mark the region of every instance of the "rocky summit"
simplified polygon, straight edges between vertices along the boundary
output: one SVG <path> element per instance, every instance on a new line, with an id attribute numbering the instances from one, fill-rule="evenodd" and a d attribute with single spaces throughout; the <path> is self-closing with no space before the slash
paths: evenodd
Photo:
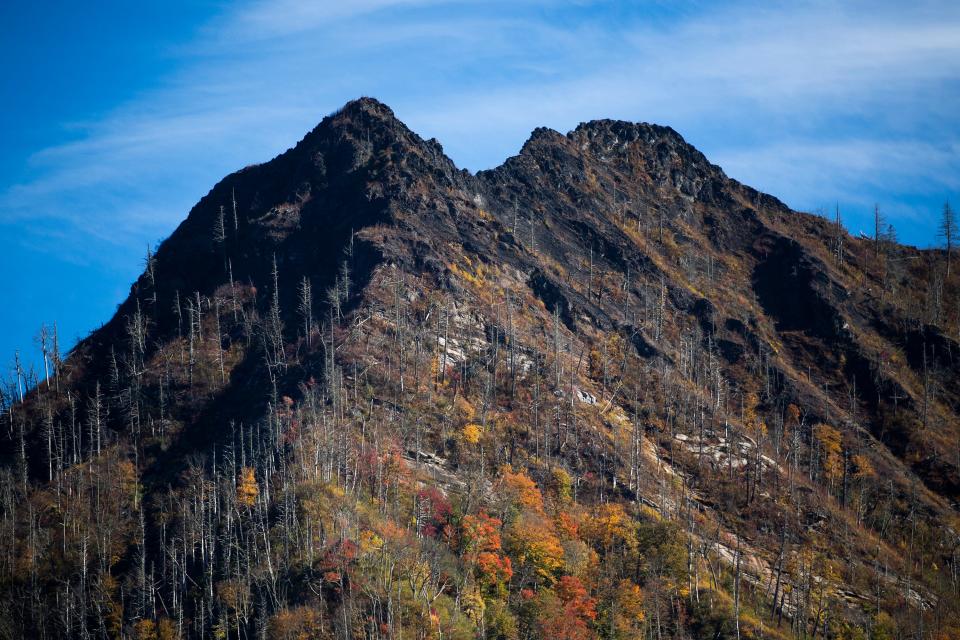
<path id="1" fill-rule="evenodd" d="M 363 97 L 329 116 L 292 148 L 267 163 L 244 168 L 219 182 L 154 253 L 113 318 L 63 357 L 44 348 L 45 379 L 17 374 L 4 388 L 0 463 L 0 638 L 498 638 L 960 638 L 960 295 L 960 278 L 948 252 L 900 246 L 886 224 L 869 237 L 848 235 L 840 220 L 791 211 L 782 202 L 731 179 L 669 127 L 607 120 L 586 122 L 567 134 L 537 128 L 515 157 L 476 175 L 456 167 L 437 141 L 419 138 L 378 101 Z"/>

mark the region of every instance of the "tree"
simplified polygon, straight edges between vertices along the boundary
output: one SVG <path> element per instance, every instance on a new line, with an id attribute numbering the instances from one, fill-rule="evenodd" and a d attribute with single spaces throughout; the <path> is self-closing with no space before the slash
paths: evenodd
<path id="1" fill-rule="evenodd" d="M 608 551 L 616 547 L 631 549 L 636 546 L 636 539 L 632 522 L 626 513 L 622 504 L 614 503 L 605 503 L 598 506 L 592 516 L 586 519 L 581 527 L 581 534 L 585 541 L 593 543 L 597 547 Z"/>
<path id="2" fill-rule="evenodd" d="M 462 434 L 464 441 L 470 444 L 477 444 L 480 440 L 482 433 L 482 427 L 474 423 L 469 423 L 463 427 Z"/>
<path id="3" fill-rule="evenodd" d="M 558 596 L 565 605 L 565 613 L 576 617 L 586 622 L 594 620 L 597 616 L 596 609 L 596 601 L 588 595 L 587 590 L 580 580 L 573 576 L 563 576 L 559 581 L 555 589 Z"/>
<path id="4" fill-rule="evenodd" d="M 835 210 L 834 231 L 834 255 L 838 265 L 842 265 L 844 258 L 844 243 L 845 229 L 844 229 L 841 215 L 838 203 Z"/>
<path id="5" fill-rule="evenodd" d="M 521 566 L 525 567 L 536 579 L 544 579 L 549 583 L 563 566 L 564 550 L 560 541 L 554 533 L 551 521 L 541 514 L 525 511 L 508 529 L 509 547 Z"/>
<path id="6" fill-rule="evenodd" d="M 508 467 L 503 467 L 502 472 L 500 494 L 510 502 L 511 506 L 518 509 L 528 509 L 538 513 L 543 513 L 543 499 L 542 494 L 534 481 L 523 471 L 514 472 Z"/>
<path id="7" fill-rule="evenodd" d="M 235 235 L 237 234 L 238 228 L 237 205 L 235 193 L 235 189 L 231 189 L 232 214 L 234 231 Z"/>
<path id="8" fill-rule="evenodd" d="M 45 323 L 40 326 L 42 327 L 36 339 L 41 349 L 42 357 L 42 361 L 44 369 L 44 379 L 47 389 L 50 385 L 49 352 L 50 338 L 48 329 Z"/>
<path id="9" fill-rule="evenodd" d="M 214 226 L 213 235 L 214 242 L 218 245 L 223 245 L 226 239 L 226 234 L 224 212 L 224 208 L 221 204 Z"/>
<path id="10" fill-rule="evenodd" d="M 946 277 L 950 278 L 952 254 L 957 234 L 957 225 L 955 213 L 947 201 L 944 205 L 939 231 L 940 237 L 943 238 L 946 255 Z"/>
<path id="11" fill-rule="evenodd" d="M 298 310 L 302 318 L 304 332 L 304 336 L 308 349 L 311 345 L 313 328 L 313 320 L 312 309 L 313 305 L 312 296 L 312 286 L 309 278 L 304 276 L 301 281 L 298 292 L 299 298 Z"/>
<path id="12" fill-rule="evenodd" d="M 253 469 L 249 467 L 244 467 L 241 471 L 237 483 L 236 498 L 238 503 L 245 507 L 249 507 L 253 506 L 259 493 L 259 489 Z"/>
<path id="13" fill-rule="evenodd" d="M 222 256 L 225 270 L 227 269 L 226 234 L 224 207 L 221 205 L 217 216 L 215 220 L 213 232 L 213 239 L 215 246 L 215 250 L 219 250 Z"/>
<path id="14" fill-rule="evenodd" d="M 465 516 L 462 523 L 462 539 L 461 550 L 468 566 L 475 567 L 476 577 L 482 586 L 495 588 L 509 580 L 513 572 L 510 558 L 502 555 L 500 528 L 502 524 L 500 520 L 489 516 L 484 511 L 475 516 L 471 515 Z"/>
<path id="15" fill-rule="evenodd" d="M 842 440 L 840 432 L 832 426 L 823 423 L 815 424 L 813 429 L 815 438 L 819 445 L 822 455 L 821 463 L 824 475 L 832 489 L 835 482 L 842 477 L 844 462 L 842 456 Z"/>
<path id="16" fill-rule="evenodd" d="M 874 236 L 873 241 L 875 258 L 879 259 L 880 255 L 881 246 L 883 242 L 885 230 L 885 219 L 879 209 L 879 205 L 875 205 L 874 214 Z"/>
<path id="17" fill-rule="evenodd" d="M 536 620 L 538 637 L 549 638 L 557 640 L 587 640 L 592 636 L 589 626 L 596 618 L 596 601 L 587 595 L 587 591 L 579 579 L 571 576 L 564 576 L 554 589 L 543 588 L 536 594 L 526 589 L 520 596 L 527 601 L 528 606 Z"/>
<path id="18" fill-rule="evenodd" d="M 613 598 L 612 623 L 618 638 L 637 638 L 641 636 L 645 619 L 643 594 L 639 586 L 627 579 L 623 579 L 619 583 Z"/>

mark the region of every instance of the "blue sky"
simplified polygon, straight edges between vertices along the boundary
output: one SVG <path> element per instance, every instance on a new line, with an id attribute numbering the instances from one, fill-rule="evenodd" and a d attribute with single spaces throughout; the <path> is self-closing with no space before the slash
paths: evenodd
<path id="1" fill-rule="evenodd" d="M 437 137 L 458 165 L 473 170 L 491 167 L 516 153 L 533 128 L 544 125 L 566 132 L 582 120 L 607 117 L 671 125 L 735 178 L 780 197 L 796 209 L 814 211 L 840 205 L 851 232 L 868 229 L 873 203 L 877 202 L 904 241 L 923 246 L 935 243 L 936 218 L 944 200 L 960 201 L 960 3 L 953 1 L 873 2 L 681 2 L 360 0 L 321 2 L 168 0 L 164 3 L 105 1 L 82 3 L 52 0 L 46 3 L 0 2 L 0 55 L 6 62 L 0 83 L 0 292 L 0 368 L 20 349 L 36 361 L 34 339 L 40 324 L 57 322 L 65 346 L 107 320 L 142 267 L 145 251 L 171 232 L 197 200 L 224 174 L 283 152 L 327 114 L 355 96 L 372 95 L 391 105 L 399 117 L 424 137 Z"/>

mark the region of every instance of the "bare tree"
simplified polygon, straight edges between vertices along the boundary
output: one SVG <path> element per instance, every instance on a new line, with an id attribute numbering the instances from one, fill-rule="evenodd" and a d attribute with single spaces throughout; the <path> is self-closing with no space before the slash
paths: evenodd
<path id="1" fill-rule="evenodd" d="M 221 245 L 225 242 L 226 237 L 225 222 L 225 213 L 223 205 L 219 206 L 219 212 L 214 225 L 213 238 L 216 244 Z"/>
<path id="2" fill-rule="evenodd" d="M 144 273 L 147 284 L 150 289 L 150 294 L 146 299 L 152 303 L 154 311 L 156 311 L 157 294 L 156 289 L 156 257 L 148 243 L 146 254 L 144 261 Z"/>
<path id="3" fill-rule="evenodd" d="M 312 298 L 312 289 L 310 279 L 304 275 L 301 281 L 299 289 L 299 299 L 298 310 L 301 316 L 303 322 L 304 334 L 307 346 L 311 347 L 311 338 L 313 331 L 313 322 L 312 309 L 313 305 Z"/>
<path id="4" fill-rule="evenodd" d="M 98 457 L 101 452 L 101 428 L 103 417 L 103 406 L 100 383 L 96 382 L 94 395 L 88 399 L 87 419 L 89 456 L 95 453 Z"/>
<path id="5" fill-rule="evenodd" d="M 24 373 L 20 357 L 19 351 L 16 351 L 14 358 L 14 366 L 16 381 L 16 386 L 19 399 L 19 402 L 22 403 L 24 399 L 24 387 L 23 383 Z"/>
<path id="6" fill-rule="evenodd" d="M 237 201 L 236 203 L 235 191 L 233 188 L 231 191 L 232 213 L 233 222 L 233 226 L 235 235 L 238 230 Z"/>
<path id="7" fill-rule="evenodd" d="M 838 203 L 835 210 L 834 230 L 835 234 L 834 243 L 834 253 L 838 265 L 842 265 L 844 258 L 844 238 L 845 232 Z"/>
<path id="8" fill-rule="evenodd" d="M 946 277 L 949 278 L 951 270 L 951 260 L 957 232 L 957 225 L 955 213 L 947 201 L 944 205 L 939 231 L 940 237 L 943 238 L 946 254 Z"/>
<path id="9" fill-rule="evenodd" d="M 219 212 L 215 222 L 213 233 L 213 239 L 216 246 L 218 247 L 224 262 L 224 269 L 227 270 L 226 239 L 225 214 L 224 208 L 221 204 L 219 208 Z"/>
<path id="10" fill-rule="evenodd" d="M 741 560 L 740 537 L 738 533 L 736 537 L 735 562 L 734 597 L 734 620 L 737 640 L 741 637 L 740 632 L 740 593 L 741 571 Z"/>
<path id="11" fill-rule="evenodd" d="M 874 244 L 874 250 L 875 258 L 879 259 L 881 251 L 881 246 L 884 241 L 885 229 L 885 218 L 881 213 L 879 209 L 879 205 L 875 205 L 874 214 L 874 236 L 873 240 Z"/>
<path id="12" fill-rule="evenodd" d="M 53 362 L 53 374 L 56 385 L 56 389 L 59 394 L 60 388 L 60 375 L 62 362 L 60 352 L 59 336 L 57 323 L 54 321 L 53 328 L 52 358 Z"/>
<path id="13" fill-rule="evenodd" d="M 44 378 L 47 388 L 49 388 L 50 382 L 49 356 L 50 338 L 48 329 L 45 323 L 41 325 L 41 327 L 36 339 L 41 349 L 44 371 Z"/>

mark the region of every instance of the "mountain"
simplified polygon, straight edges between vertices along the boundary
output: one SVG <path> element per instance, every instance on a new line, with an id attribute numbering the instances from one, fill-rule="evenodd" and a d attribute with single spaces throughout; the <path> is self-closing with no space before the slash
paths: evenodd
<path id="1" fill-rule="evenodd" d="M 515 158 L 475 175 L 456 167 L 436 140 L 422 140 L 376 100 L 363 97 L 328 117 L 291 149 L 267 163 L 244 168 L 218 183 L 152 255 L 113 318 L 63 358 L 44 347 L 51 375 L 30 388 L 19 372 L 5 385 L 0 480 L 0 637 L 309 638 L 958 637 L 960 608 L 957 503 L 960 492 L 960 280 L 944 252 L 902 246 L 879 223 L 876 238 L 853 238 L 835 221 L 792 211 L 777 199 L 732 180 L 669 127 L 605 120 L 584 123 L 568 134 L 537 128 Z"/>

